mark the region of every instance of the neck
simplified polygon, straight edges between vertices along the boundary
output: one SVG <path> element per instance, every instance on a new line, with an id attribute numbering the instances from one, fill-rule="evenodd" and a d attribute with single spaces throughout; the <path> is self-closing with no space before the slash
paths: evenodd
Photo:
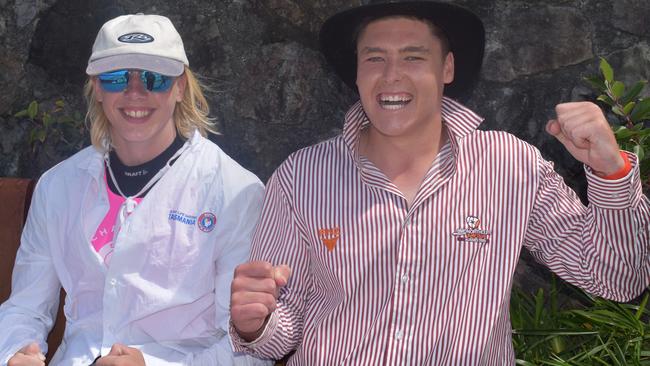
<path id="1" fill-rule="evenodd" d="M 392 178 L 390 172 L 408 171 L 419 166 L 426 166 L 427 170 L 442 146 L 446 141 L 447 137 L 446 128 L 440 123 L 434 125 L 429 129 L 416 135 L 407 137 L 395 137 L 383 135 L 375 129 L 371 125 L 361 133 L 359 145 L 359 153 L 365 156 L 387 174 L 389 178 Z"/>
<path id="2" fill-rule="evenodd" d="M 135 166 L 143 164 L 152 160 L 158 156 L 170 146 L 176 137 L 176 130 L 171 134 L 166 134 L 165 137 L 158 141 L 129 142 L 128 144 L 114 144 L 114 148 L 115 152 L 122 163 L 127 166 Z"/>
<path id="3" fill-rule="evenodd" d="M 359 144 L 359 154 L 365 156 L 379 169 L 384 173 L 387 177 L 402 193 L 407 202 L 407 206 L 411 206 L 425 176 L 441 148 L 447 139 L 446 129 L 442 123 L 438 123 L 425 132 L 409 138 L 399 138 L 383 135 L 371 126 L 361 132 Z"/>

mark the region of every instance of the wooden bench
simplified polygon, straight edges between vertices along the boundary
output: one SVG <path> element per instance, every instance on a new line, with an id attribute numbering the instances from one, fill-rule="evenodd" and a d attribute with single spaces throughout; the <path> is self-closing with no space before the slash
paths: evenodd
<path id="1" fill-rule="evenodd" d="M 0 223 L 0 303 L 4 302 L 9 296 L 11 291 L 11 279 L 16 253 L 20 243 L 20 238 L 26 218 L 35 184 L 35 180 L 15 178 L 0 178 Z M 48 349 L 47 360 L 51 358 L 62 340 L 65 324 L 65 317 L 62 309 L 65 294 L 61 290 L 61 299 L 55 324 L 48 337 Z"/>

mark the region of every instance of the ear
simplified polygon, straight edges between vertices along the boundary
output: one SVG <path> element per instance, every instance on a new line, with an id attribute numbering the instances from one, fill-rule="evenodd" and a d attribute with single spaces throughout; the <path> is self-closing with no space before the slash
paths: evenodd
<path id="1" fill-rule="evenodd" d="M 452 52 L 448 52 L 446 56 L 445 57 L 443 68 L 443 81 L 446 85 L 447 84 L 451 83 L 454 79 L 454 65 L 455 61 L 454 60 L 454 56 Z"/>
<path id="2" fill-rule="evenodd" d="M 93 92 L 97 101 L 101 103 L 103 100 L 103 91 L 99 83 L 99 79 L 95 76 L 91 76 L 92 80 Z"/>
<path id="3" fill-rule="evenodd" d="M 182 75 L 177 78 L 175 82 L 176 82 L 175 97 L 177 102 L 182 102 L 186 87 L 187 87 L 187 77 L 185 73 L 182 74 Z"/>

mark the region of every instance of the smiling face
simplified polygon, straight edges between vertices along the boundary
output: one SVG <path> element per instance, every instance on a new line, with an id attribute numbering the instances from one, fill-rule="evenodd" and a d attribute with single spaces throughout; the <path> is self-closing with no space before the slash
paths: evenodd
<path id="1" fill-rule="evenodd" d="M 371 129 L 386 137 L 405 137 L 421 135 L 431 129 L 441 127 L 441 103 L 444 84 L 453 82 L 454 70 L 453 53 L 444 54 L 441 40 L 433 34 L 431 26 L 424 21 L 403 17 L 390 17 L 370 22 L 360 34 L 357 43 L 357 85 L 363 107 L 372 125 Z"/>
<path id="2" fill-rule="evenodd" d="M 176 129 L 173 118 L 176 103 L 182 101 L 186 82 L 184 74 L 176 78 L 171 89 L 165 92 L 149 92 L 140 79 L 139 71 L 132 71 L 135 75 L 130 75 L 127 88 L 121 92 L 108 92 L 102 89 L 97 78 L 94 78 L 94 90 L 97 100 L 101 103 L 104 113 L 110 124 L 110 131 L 111 141 L 118 156 L 122 162 L 128 165 L 141 164 L 154 158 L 172 143 L 176 135 Z"/>

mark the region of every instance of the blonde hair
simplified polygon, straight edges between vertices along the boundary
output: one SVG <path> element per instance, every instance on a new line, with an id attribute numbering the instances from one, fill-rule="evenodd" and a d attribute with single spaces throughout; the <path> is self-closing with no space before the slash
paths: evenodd
<path id="1" fill-rule="evenodd" d="M 207 136 L 207 132 L 218 133 L 216 127 L 212 118 L 208 117 L 209 111 L 209 107 L 206 99 L 203 93 L 204 86 L 187 66 L 184 72 L 186 80 L 186 85 L 182 101 L 177 104 L 174 110 L 173 117 L 177 133 L 186 139 L 190 138 L 194 130 L 198 130 L 203 136 Z M 111 145 L 110 130 L 110 123 L 105 115 L 101 104 L 96 97 L 93 85 L 93 77 L 89 77 L 84 87 L 84 93 L 88 107 L 86 115 L 86 120 L 89 125 L 91 140 L 92 144 L 98 149 L 103 152 L 109 150 Z"/>

